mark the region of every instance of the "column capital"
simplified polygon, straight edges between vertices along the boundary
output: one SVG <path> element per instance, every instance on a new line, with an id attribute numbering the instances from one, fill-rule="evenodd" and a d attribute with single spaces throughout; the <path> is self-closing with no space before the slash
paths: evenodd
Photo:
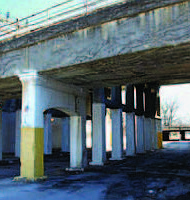
<path id="1" fill-rule="evenodd" d="M 42 86 L 46 88 L 52 89 L 56 89 L 56 90 L 65 92 L 69 94 L 73 94 L 77 96 L 85 96 L 87 91 L 83 88 L 76 86 L 72 85 L 64 84 L 61 82 L 57 80 L 50 77 L 44 75 L 38 74 L 38 72 L 34 70 L 35 71 L 31 71 L 25 72 L 23 73 L 18 75 L 19 78 L 22 84 L 28 83 L 29 82 L 34 85 L 37 85 Z"/>
<path id="2" fill-rule="evenodd" d="M 21 82 L 23 82 L 35 80 L 38 78 L 39 78 L 39 76 L 37 72 L 35 71 L 28 71 L 30 72 L 26 72 L 18 75 L 19 78 Z"/>

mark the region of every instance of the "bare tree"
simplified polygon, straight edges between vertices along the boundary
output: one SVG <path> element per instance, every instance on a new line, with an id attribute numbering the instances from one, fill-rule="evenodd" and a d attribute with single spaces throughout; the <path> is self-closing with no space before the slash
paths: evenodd
<path id="1" fill-rule="evenodd" d="M 175 122 L 175 125 L 178 121 L 177 114 L 178 108 L 179 110 L 178 102 L 175 98 L 174 100 L 171 100 L 163 101 L 161 108 L 162 124 L 164 126 L 170 127 L 174 125 Z"/>

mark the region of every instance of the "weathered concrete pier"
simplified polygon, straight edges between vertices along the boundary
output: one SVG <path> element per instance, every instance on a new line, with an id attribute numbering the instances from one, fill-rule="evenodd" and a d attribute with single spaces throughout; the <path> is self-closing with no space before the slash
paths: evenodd
<path id="1" fill-rule="evenodd" d="M 6 150 L 13 153 L 21 159 L 20 177 L 33 180 L 44 178 L 44 154 L 51 154 L 53 148 L 57 147 L 66 152 L 70 152 L 70 170 L 82 170 L 88 165 L 104 165 L 106 158 L 106 125 L 105 120 L 107 108 L 111 109 L 112 128 L 112 153 L 111 160 L 121 160 L 125 156 L 133 156 L 138 153 L 143 154 L 148 151 L 158 149 L 158 135 L 161 131 L 159 89 L 162 84 L 184 83 L 189 82 L 190 72 L 189 68 L 190 16 L 190 2 L 186 0 L 165 0 L 161 1 L 151 0 L 147 1 L 132 1 L 98 10 L 75 19 L 68 20 L 29 32 L 23 35 L 18 35 L 0 42 L 0 92 L 2 107 L 1 113 L 0 160 L 9 143 L 14 144 Z M 92 161 L 87 163 L 86 138 L 86 119 L 92 120 Z M 12 99 L 20 99 L 22 103 L 10 112 L 5 109 L 6 102 Z M 123 141 L 123 118 L 121 114 L 125 115 L 126 133 L 126 150 L 124 154 Z M 14 118 L 13 130 L 9 130 L 9 124 L 4 122 Z M 57 127 L 53 127 L 51 121 L 56 119 Z M 11 135 L 6 138 L 7 134 Z"/>

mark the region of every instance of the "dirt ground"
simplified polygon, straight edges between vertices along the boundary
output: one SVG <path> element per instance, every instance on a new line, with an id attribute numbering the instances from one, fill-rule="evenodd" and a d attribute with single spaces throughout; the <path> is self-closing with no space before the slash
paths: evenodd
<path id="1" fill-rule="evenodd" d="M 0 164 L 0 200 L 8 200 L 21 199 L 34 200 L 49 199 L 80 200 L 96 200 L 100 199 L 109 200 L 117 199 L 134 200 L 145 200 L 154 199 L 163 200 L 167 199 L 176 200 L 186 200 L 190 199 L 190 142 L 165 142 L 164 149 L 150 152 L 132 157 L 128 157 L 121 161 L 109 161 L 102 167 L 88 166 L 84 172 L 68 172 L 64 169 L 69 166 L 69 156 L 62 153 L 57 153 L 52 156 L 45 157 L 45 174 L 49 177 L 45 182 L 33 183 L 14 182 L 13 177 L 18 176 L 20 164 L 18 159 L 14 159 L 11 155 L 3 155 L 7 158 Z M 111 157 L 109 153 L 107 157 Z"/>

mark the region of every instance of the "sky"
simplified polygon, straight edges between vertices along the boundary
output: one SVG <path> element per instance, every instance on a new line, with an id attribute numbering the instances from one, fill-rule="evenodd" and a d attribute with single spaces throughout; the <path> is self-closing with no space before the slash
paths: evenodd
<path id="1" fill-rule="evenodd" d="M 179 107 L 177 113 L 178 118 L 180 118 L 182 122 L 190 122 L 190 84 L 179 84 L 181 85 L 166 86 L 162 86 L 160 90 L 161 104 L 165 101 L 171 102 L 172 100 L 177 101 Z"/>
<path id="2" fill-rule="evenodd" d="M 8 11 L 10 12 L 10 16 L 12 19 L 25 17 L 57 4 L 64 2 L 64 0 L 0 0 L 0 14 L 5 17 L 6 12 Z M 186 84 L 184 85 L 166 86 L 162 86 L 160 91 L 161 99 L 161 103 L 165 101 L 166 100 L 172 99 L 177 100 L 178 104 L 179 104 L 178 115 L 184 122 L 189 121 L 190 121 L 190 91 L 190 84 Z M 75 2 L 86 2 L 86 0 L 72 0 Z M 92 0 L 87 0 L 90 1 Z"/>

